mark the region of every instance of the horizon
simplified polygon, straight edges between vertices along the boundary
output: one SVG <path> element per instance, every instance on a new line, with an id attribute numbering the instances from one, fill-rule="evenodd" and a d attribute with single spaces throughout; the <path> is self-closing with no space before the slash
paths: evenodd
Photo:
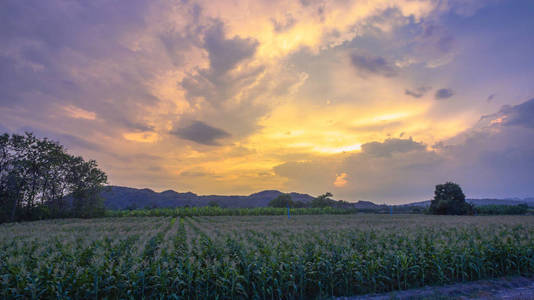
<path id="1" fill-rule="evenodd" d="M 203 197 L 216 196 L 228 196 L 247 197 L 264 192 L 279 192 L 283 194 L 293 194 L 307 195 L 313 197 L 317 197 L 320 195 L 315 195 L 304 192 L 296 191 L 284 191 L 273 189 L 262 190 L 258 191 L 248 194 L 206 194 L 196 193 L 193 191 L 178 191 L 171 189 L 155 190 L 147 187 L 141 188 L 108 184 L 107 187 L 114 187 L 134 189 L 141 190 L 149 190 L 155 193 L 159 194 L 170 191 L 181 194 L 191 193 L 197 196 Z M 351 203 L 356 203 L 361 201 L 366 202 L 371 202 L 377 205 L 404 205 L 430 201 L 432 200 L 432 197 L 422 200 L 415 200 L 406 202 L 391 204 L 384 200 L 383 203 L 372 199 L 366 199 L 348 200 L 336 198 L 334 194 L 331 198 L 337 201 L 345 201 Z M 534 197 L 522 197 L 524 198 L 516 197 L 490 198 L 477 198 L 469 197 L 469 195 L 466 195 L 466 200 L 502 200 L 525 201 L 534 200 Z"/>
<path id="2" fill-rule="evenodd" d="M 321 0 L 279 1 L 210 1 L 134 0 L 125 5 L 107 0 L 96 2 L 54 0 L 29 3 L 9 0 L 0 3 L 0 133 L 22 133 L 26 130 L 59 142 L 71 153 L 95 160 L 109 176 L 109 185 L 158 190 L 190 191 L 199 195 L 247 195 L 266 190 L 290 191 L 317 196 L 330 191 L 335 198 L 351 202 L 363 200 L 392 205 L 431 200 L 436 185 L 450 181 L 460 184 L 467 198 L 534 198 L 534 56 L 534 2 L 526 0 L 510 1 L 486 0 L 357 1 L 330 2 Z"/>

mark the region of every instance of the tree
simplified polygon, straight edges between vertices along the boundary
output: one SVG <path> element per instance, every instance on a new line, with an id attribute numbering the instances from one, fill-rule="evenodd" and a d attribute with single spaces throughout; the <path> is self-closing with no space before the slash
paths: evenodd
<path id="1" fill-rule="evenodd" d="M 321 195 L 311 201 L 310 206 L 313 207 L 317 208 L 334 206 L 337 202 L 334 200 L 330 198 L 330 197 L 334 196 L 329 192 L 326 193 Z"/>
<path id="2" fill-rule="evenodd" d="M 446 215 L 472 215 L 474 212 L 472 205 L 471 205 L 465 201 L 465 196 L 461 188 L 458 184 L 451 182 L 446 182 L 448 183 L 436 185 L 434 198 L 431 202 L 429 210 L 431 214 Z"/>
<path id="3" fill-rule="evenodd" d="M 107 180 L 106 174 L 98 168 L 95 161 L 86 161 L 82 158 L 73 156 L 67 153 L 61 144 L 47 139 L 38 139 L 30 132 L 23 135 L 7 134 L 0 135 L 0 222 L 23 220 L 30 220 L 54 217 L 89 217 L 103 214 L 105 208 L 99 195 Z"/>
<path id="4" fill-rule="evenodd" d="M 283 208 L 286 207 L 294 207 L 295 205 L 291 198 L 291 195 L 289 194 L 282 194 L 277 197 L 269 202 L 268 206 L 273 207 Z"/>
<path id="5" fill-rule="evenodd" d="M 212 200 L 208 202 L 208 206 L 211 207 L 220 207 L 219 203 L 217 201 L 213 200 Z"/>

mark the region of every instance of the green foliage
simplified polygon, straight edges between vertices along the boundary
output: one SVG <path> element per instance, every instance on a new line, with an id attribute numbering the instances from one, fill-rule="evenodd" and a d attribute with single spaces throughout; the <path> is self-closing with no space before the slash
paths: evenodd
<path id="1" fill-rule="evenodd" d="M 24 135 L 12 135 L 4 134 L 0 136 L 0 222 L 51 218 L 72 216 L 81 217 L 103 216 L 104 209 L 102 201 L 98 196 L 100 191 L 107 180 L 105 173 L 98 169 L 95 161 L 85 161 L 80 157 L 69 155 L 59 143 L 45 139 L 39 139 L 29 132 Z"/>
<path id="2" fill-rule="evenodd" d="M 106 210 L 106 217 L 140 217 L 145 216 L 164 217 L 182 217 L 205 216 L 262 216 L 287 215 L 287 208 L 264 207 L 250 208 L 226 208 L 205 206 L 203 207 L 189 207 L 167 208 L 142 209 L 132 210 Z M 294 208 L 291 210 L 291 214 L 296 215 L 324 215 L 329 214 L 342 215 L 358 213 L 359 211 L 355 209 L 330 207 L 314 208 L 307 207 L 305 208 Z"/>
<path id="3" fill-rule="evenodd" d="M 475 206 L 474 209 L 477 214 L 486 215 L 525 215 L 528 211 L 528 204 L 520 204 L 518 205 L 493 205 Z"/>
<path id="4" fill-rule="evenodd" d="M 291 197 L 290 194 L 282 194 L 277 197 L 269 202 L 268 206 L 271 207 L 283 208 L 286 207 L 295 207 L 295 203 L 293 202 Z"/>
<path id="5" fill-rule="evenodd" d="M 334 196 L 329 192 L 319 196 L 311 201 L 310 206 L 315 208 L 328 207 L 335 206 L 337 202 L 334 200 L 330 198 L 330 197 Z"/>
<path id="6" fill-rule="evenodd" d="M 219 203 L 215 201 L 211 200 L 213 201 L 209 201 L 208 206 L 211 207 L 220 207 Z"/>
<path id="7" fill-rule="evenodd" d="M 299 216 L 288 220 L 284 217 L 243 217 L 127 218 L 80 220 L 57 220 L 41 222 L 13 223 L 0 226 L 0 298 L 5 299 L 276 299 L 321 299 L 384 292 L 510 275 L 529 276 L 534 272 L 534 225 L 532 217 L 512 218 L 435 218 L 421 215 L 409 216 Z"/>
<path id="8" fill-rule="evenodd" d="M 435 194 L 434 198 L 431 202 L 429 210 L 431 214 L 446 215 L 472 215 L 474 212 L 473 208 L 470 204 L 465 201 L 465 196 L 461 188 L 458 184 L 452 182 L 448 182 L 444 184 L 437 185 L 435 189 Z"/>

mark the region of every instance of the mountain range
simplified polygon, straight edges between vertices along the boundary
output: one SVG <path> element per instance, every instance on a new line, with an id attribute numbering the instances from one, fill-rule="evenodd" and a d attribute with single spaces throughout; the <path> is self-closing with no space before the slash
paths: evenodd
<path id="1" fill-rule="evenodd" d="M 270 201 L 283 193 L 276 190 L 266 190 L 246 196 L 240 195 L 222 196 L 224 195 L 200 195 L 190 192 L 180 193 L 172 190 L 168 190 L 161 192 L 156 192 L 148 188 L 140 189 L 118 186 L 108 186 L 101 194 L 104 200 L 105 206 L 109 209 L 119 210 L 126 209 L 151 208 L 168 208 L 188 206 L 206 206 L 212 203 L 216 203 L 222 207 L 234 208 L 255 207 L 266 207 Z M 467 199 L 467 201 L 475 205 L 497 205 L 501 204 L 510 205 L 515 205 L 524 203 L 534 207 L 534 198 L 526 198 L 524 199 L 514 198 L 508 199 Z M 360 209 L 382 209 L 386 207 L 385 205 L 376 204 L 370 201 L 351 202 L 349 206 Z M 310 202 L 314 197 L 308 194 L 291 192 L 290 194 L 293 201 L 300 201 L 306 203 Z M 417 202 L 395 206 L 400 208 L 419 207 L 426 207 L 430 205 L 430 200 L 427 201 Z"/>
<path id="2" fill-rule="evenodd" d="M 104 199 L 105 206 L 109 209 L 153 208 L 162 208 L 192 206 L 206 206 L 213 202 L 222 207 L 236 208 L 243 207 L 266 207 L 270 201 L 283 193 L 275 190 L 266 190 L 246 196 L 232 195 L 233 196 L 211 195 L 200 195 L 190 192 L 181 193 L 171 190 L 167 190 L 159 193 L 147 188 L 141 189 L 117 186 L 109 186 L 101 195 Z M 309 202 L 315 198 L 307 194 L 293 193 L 290 194 L 293 201 Z"/>

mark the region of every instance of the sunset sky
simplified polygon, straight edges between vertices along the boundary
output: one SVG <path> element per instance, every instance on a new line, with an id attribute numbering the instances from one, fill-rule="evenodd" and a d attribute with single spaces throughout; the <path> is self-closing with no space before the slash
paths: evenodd
<path id="1" fill-rule="evenodd" d="M 72 153 L 96 160 L 109 177 L 109 184 L 160 190 L 191 191 L 200 194 L 248 194 L 269 188 L 317 195 L 329 191 L 336 199 L 399 203 L 430 199 L 435 185 L 449 180 L 459 183 L 468 197 L 534 197 L 534 0 L 477 0 L 330 1 L 314 0 L 286 1 L 192 1 L 152 0 L 32 1 L 8 0 L 0 1 L 0 132 L 20 133 L 27 131 L 59 141 Z"/>

